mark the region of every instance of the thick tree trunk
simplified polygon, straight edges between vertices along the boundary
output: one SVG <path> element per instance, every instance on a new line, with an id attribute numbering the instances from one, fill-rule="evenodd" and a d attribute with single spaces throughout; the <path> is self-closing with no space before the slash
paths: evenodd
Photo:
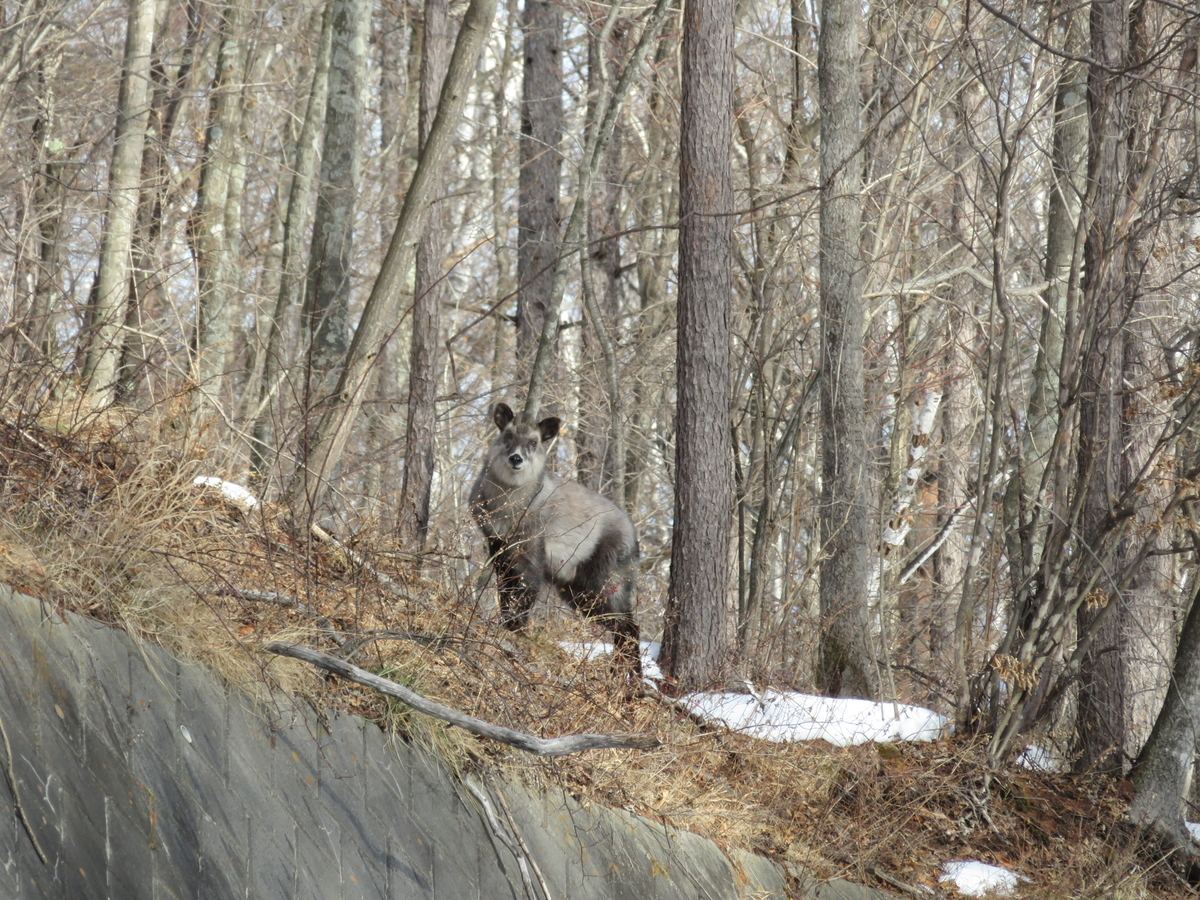
<path id="1" fill-rule="evenodd" d="M 517 344 L 518 359 L 526 359 L 531 356 L 542 332 L 544 319 L 553 294 L 555 264 L 559 253 L 561 216 L 559 207 L 561 160 L 559 148 L 563 133 L 562 8 L 555 0 L 525 0 L 521 23 L 524 36 L 524 76 L 520 120 L 521 124 L 518 229 L 518 321 Z"/>
<path id="2" fill-rule="evenodd" d="M 349 302 L 356 202 L 361 170 L 360 146 L 371 5 L 365 0 L 332 0 L 332 38 L 321 162 L 309 260 L 303 320 L 309 342 L 310 400 L 319 404 L 334 387 L 349 345 Z"/>
<path id="3" fill-rule="evenodd" d="M 1152 731 L 1135 764 L 1132 774 L 1135 795 L 1129 811 L 1130 821 L 1189 857 L 1192 865 L 1200 864 L 1200 848 L 1190 837 L 1184 823 L 1183 799 L 1188 790 L 1197 746 L 1200 741 L 1200 592 L 1193 599 L 1179 641 L 1166 698 Z"/>
<path id="4" fill-rule="evenodd" d="M 829 695 L 875 698 L 880 678 L 871 645 L 867 611 L 870 556 L 869 549 L 867 490 L 868 467 L 863 374 L 863 302 L 861 292 L 863 264 L 860 246 L 862 188 L 857 151 L 861 140 L 859 50 L 861 7 L 850 0 L 824 0 L 821 9 L 818 67 L 821 123 L 820 254 L 822 472 L 820 599 L 821 626 L 818 684 Z"/>
<path id="5" fill-rule="evenodd" d="M 155 0 L 130 0 L 116 131 L 109 181 L 108 205 L 102 240 L 94 303 L 90 318 L 93 332 L 82 375 L 88 392 L 99 406 L 110 403 L 114 395 L 122 345 L 121 332 L 125 322 L 131 266 L 130 259 L 141 185 L 141 166 L 150 106 L 150 77 L 156 6 Z"/>
<path id="6" fill-rule="evenodd" d="M 1091 5 L 1091 51 L 1112 70 L 1095 68 L 1089 78 L 1089 113 L 1092 125 L 1089 158 L 1090 227 L 1086 233 L 1082 307 L 1091 313 L 1090 340 L 1086 341 L 1079 420 L 1079 488 L 1084 498 L 1083 515 L 1084 539 L 1091 548 L 1103 534 L 1113 501 L 1123 490 L 1120 467 L 1120 330 L 1129 287 L 1125 282 L 1125 236 L 1115 228 L 1122 197 L 1121 181 L 1127 165 L 1124 128 L 1119 127 L 1127 97 L 1122 78 L 1114 73 L 1125 63 L 1125 32 L 1128 12 L 1127 3 L 1096 2 Z M 1127 726 L 1126 685 L 1128 611 L 1124 598 L 1105 590 L 1102 603 L 1084 604 L 1076 617 L 1080 634 L 1095 632 L 1091 648 L 1083 661 L 1078 713 L 1080 749 L 1079 769 L 1121 771 Z"/>
<path id="7" fill-rule="evenodd" d="M 696 0 L 685 5 L 683 23 L 680 171 L 680 219 L 677 365 L 676 473 L 673 544 L 663 646 L 665 671 L 686 691 L 717 683 L 729 673 L 734 649 L 729 594 L 729 531 L 733 489 L 732 480 L 730 398 L 730 299 L 732 295 L 732 129 L 734 0 Z"/>

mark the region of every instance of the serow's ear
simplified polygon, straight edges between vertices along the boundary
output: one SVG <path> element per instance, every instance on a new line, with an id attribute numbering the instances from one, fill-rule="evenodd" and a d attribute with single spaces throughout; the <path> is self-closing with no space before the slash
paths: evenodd
<path id="1" fill-rule="evenodd" d="M 560 419 L 556 417 L 549 417 L 540 421 L 538 426 L 541 436 L 541 441 L 545 443 L 549 442 L 559 434 L 560 426 Z"/>
<path id="2" fill-rule="evenodd" d="M 493 413 L 493 420 L 498 430 L 502 431 L 514 420 L 514 415 L 510 407 L 506 403 L 500 402 L 496 404 Z"/>

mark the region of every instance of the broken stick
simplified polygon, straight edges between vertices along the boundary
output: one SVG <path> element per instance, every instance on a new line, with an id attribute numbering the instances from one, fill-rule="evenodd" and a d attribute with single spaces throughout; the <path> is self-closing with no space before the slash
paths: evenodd
<path id="1" fill-rule="evenodd" d="M 275 641 L 263 647 L 266 651 L 304 661 L 403 702 L 414 709 L 480 736 L 505 743 L 538 756 L 557 757 L 594 749 L 648 749 L 659 745 L 659 741 L 651 735 L 583 734 L 544 739 L 486 722 L 426 698 L 403 686 L 332 656 L 291 642 Z"/>

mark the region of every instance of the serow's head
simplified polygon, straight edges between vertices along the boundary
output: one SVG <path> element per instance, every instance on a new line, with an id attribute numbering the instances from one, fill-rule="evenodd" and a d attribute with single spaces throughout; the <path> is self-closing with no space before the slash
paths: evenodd
<path id="1" fill-rule="evenodd" d="M 503 483 L 514 487 L 539 481 L 545 469 L 550 444 L 559 433 L 560 421 L 557 417 L 547 417 L 535 425 L 523 417 L 517 418 L 507 404 L 498 402 L 493 413 L 493 420 L 499 432 L 492 441 L 489 464 L 493 478 Z"/>

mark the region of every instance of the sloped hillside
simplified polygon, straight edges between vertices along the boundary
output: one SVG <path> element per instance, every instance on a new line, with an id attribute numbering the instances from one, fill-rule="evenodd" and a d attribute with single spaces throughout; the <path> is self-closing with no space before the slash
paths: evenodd
<path id="1" fill-rule="evenodd" d="M 262 699 L 285 696 L 369 717 L 384 730 L 431 749 L 459 771 L 493 771 L 567 791 L 577 802 L 625 809 L 829 878 L 842 877 L 917 896 L 935 889 L 945 860 L 970 858 L 1007 866 L 1023 876 L 1019 897 L 1168 897 L 1185 891 L 1168 869 L 1142 858 L 1121 825 L 1123 785 L 1014 768 L 996 774 L 984 796 L 981 749 L 964 740 L 835 748 L 821 742 L 770 743 L 699 723 L 664 698 L 633 690 L 601 660 L 576 661 L 556 641 L 589 637 L 586 626 L 571 618 L 548 620 L 529 636 L 510 636 L 494 627 L 490 594 L 463 577 L 460 559 L 414 554 L 384 534 L 328 535 L 295 525 L 280 509 L 240 503 L 196 478 L 232 474 L 213 471 L 199 446 L 163 428 L 112 418 L 77 427 L 44 416 L 0 419 L 0 580 L 43 601 L 117 626 L 213 670 L 226 682 Z M 544 738 L 587 731 L 653 735 L 659 746 L 648 750 L 606 750 L 547 760 L 473 737 L 367 690 L 261 650 L 267 642 L 296 641 L 347 659 L 470 715 Z"/>

